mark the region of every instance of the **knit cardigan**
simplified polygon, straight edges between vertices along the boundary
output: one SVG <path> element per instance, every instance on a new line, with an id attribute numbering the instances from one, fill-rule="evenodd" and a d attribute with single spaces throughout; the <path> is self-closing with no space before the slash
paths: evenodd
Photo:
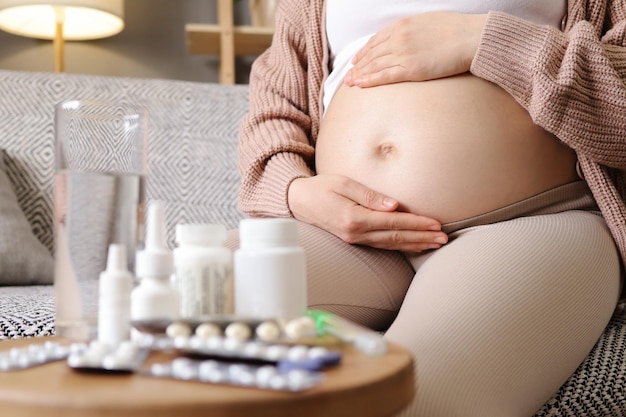
<path id="1" fill-rule="evenodd" d="M 553 134 L 577 153 L 581 173 L 590 188 L 622 256 L 626 261 L 626 127 L 626 0 L 568 0 L 568 12 L 562 30 L 535 24 L 501 12 L 489 12 L 470 70 L 472 74 L 496 84 L 506 91 L 527 110 L 535 123 Z M 314 160 L 315 144 L 320 126 L 322 87 L 328 72 L 329 54 L 324 24 L 324 0 L 280 0 L 276 17 L 276 28 L 272 44 L 253 64 L 250 76 L 250 108 L 241 125 L 238 166 L 241 177 L 239 207 L 248 215 L 258 217 L 292 217 L 287 201 L 287 190 L 293 179 L 315 175 Z"/>

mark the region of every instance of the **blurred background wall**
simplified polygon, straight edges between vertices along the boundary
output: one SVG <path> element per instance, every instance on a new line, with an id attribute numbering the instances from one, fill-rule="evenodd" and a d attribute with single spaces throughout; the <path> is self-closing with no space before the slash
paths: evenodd
<path id="1" fill-rule="evenodd" d="M 190 55 L 186 50 L 186 39 L 184 27 L 186 23 L 216 23 L 217 9 L 216 0 L 124 0 L 125 29 L 113 37 L 98 40 L 78 42 L 65 42 L 65 73 L 72 73 L 186 80 L 191 81 L 218 82 L 219 59 L 215 56 Z M 53 46 L 51 41 L 39 40 L 13 35 L 0 30 L 0 69 L 50 72 L 54 70 L 53 57 Z M 249 24 L 248 4 L 245 0 L 234 4 L 235 24 Z M 253 57 L 237 58 L 237 83 L 245 83 Z"/>

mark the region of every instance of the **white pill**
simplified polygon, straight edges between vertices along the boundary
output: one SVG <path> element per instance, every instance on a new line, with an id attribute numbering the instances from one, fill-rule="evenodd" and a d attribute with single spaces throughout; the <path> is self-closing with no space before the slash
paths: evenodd
<path id="1" fill-rule="evenodd" d="M 256 377 L 257 385 L 261 388 L 268 387 L 270 379 L 278 372 L 274 366 L 267 365 L 261 367 L 257 369 L 256 373 Z"/>
<path id="2" fill-rule="evenodd" d="M 200 363 L 198 368 L 200 377 L 202 378 L 204 374 L 205 375 L 206 375 L 211 371 L 215 369 L 219 368 L 219 364 L 217 361 L 213 360 L 205 360 Z"/>
<path id="3" fill-rule="evenodd" d="M 228 338 L 224 340 L 223 345 L 223 349 L 230 353 L 238 353 L 242 351 L 243 351 L 245 345 L 243 341 L 236 338 Z"/>
<path id="4" fill-rule="evenodd" d="M 285 359 L 289 350 L 288 346 L 280 345 L 274 345 L 267 347 L 265 357 L 272 361 L 276 361 L 280 360 Z"/>
<path id="5" fill-rule="evenodd" d="M 226 327 L 225 332 L 226 338 L 230 338 L 244 341 L 250 339 L 251 331 L 249 326 L 243 323 L 239 322 L 233 322 Z"/>
<path id="6" fill-rule="evenodd" d="M 76 354 L 68 356 L 68 366 L 79 368 L 84 367 L 98 367 L 101 365 L 101 361 L 87 355 Z"/>
<path id="7" fill-rule="evenodd" d="M 86 343 L 80 342 L 75 342 L 77 343 L 72 343 L 70 346 L 70 354 L 79 354 L 83 353 L 88 349 L 88 345 Z"/>
<path id="8" fill-rule="evenodd" d="M 196 336 L 192 336 L 189 340 L 189 346 L 191 349 L 198 350 L 203 349 L 206 345 L 207 339 Z"/>
<path id="9" fill-rule="evenodd" d="M 315 322 L 313 318 L 307 316 L 303 316 L 295 319 L 290 320 L 285 327 L 285 332 L 288 338 L 293 339 L 303 338 L 308 337 L 313 337 L 317 335 L 317 331 Z"/>
<path id="10" fill-rule="evenodd" d="M 7 356 L 9 355 L 3 355 L 1 356 L 0 357 L 0 371 L 6 371 L 11 369 L 13 365 L 11 359 Z"/>
<path id="11" fill-rule="evenodd" d="M 28 352 L 23 351 L 17 358 L 17 365 L 22 368 L 26 368 L 32 365 L 32 361 Z"/>
<path id="12" fill-rule="evenodd" d="M 256 358 L 263 357 L 265 354 L 266 350 L 266 346 L 261 343 L 255 342 L 250 342 L 245 345 L 243 350 L 245 355 L 249 357 Z"/>
<path id="13" fill-rule="evenodd" d="M 219 368 L 213 368 L 211 369 L 207 369 L 204 373 L 200 374 L 200 378 L 205 381 L 208 381 L 214 383 L 219 383 L 223 382 L 227 380 L 227 372 Z"/>
<path id="14" fill-rule="evenodd" d="M 215 324 L 211 323 L 203 323 L 198 326 L 195 331 L 195 335 L 202 338 L 209 338 L 215 336 L 220 336 L 222 332 L 221 331 L 220 327 Z"/>
<path id="15" fill-rule="evenodd" d="M 185 349 L 189 348 L 190 342 L 190 338 L 187 336 L 181 335 L 174 337 L 174 346 L 178 349 Z"/>
<path id="16" fill-rule="evenodd" d="M 171 368 L 172 376 L 176 378 L 183 379 L 190 379 L 197 375 L 197 368 L 191 360 L 187 358 L 175 358 L 171 363 Z"/>
<path id="17" fill-rule="evenodd" d="M 212 350 L 219 350 L 223 348 L 225 339 L 221 337 L 217 336 L 214 336 L 207 339 L 206 344 L 207 349 Z"/>
<path id="18" fill-rule="evenodd" d="M 150 367 L 150 371 L 153 375 L 163 377 L 170 376 L 171 374 L 171 366 L 168 364 L 162 364 L 156 363 L 158 364 L 154 364 Z"/>
<path id="19" fill-rule="evenodd" d="M 300 361 L 306 359 L 308 355 L 308 347 L 303 345 L 299 345 L 290 348 L 287 354 L 287 358 L 290 360 L 295 361 Z"/>
<path id="20" fill-rule="evenodd" d="M 180 322 L 175 322 L 168 325 L 166 329 L 166 334 L 171 338 L 175 338 L 179 336 L 190 336 L 192 332 L 191 328 L 188 324 Z"/>
<path id="21" fill-rule="evenodd" d="M 119 357 L 135 357 L 139 351 L 139 347 L 137 343 L 130 341 L 122 341 L 115 351 L 115 355 Z"/>
<path id="22" fill-rule="evenodd" d="M 310 359 L 314 359 L 326 356 L 329 352 L 327 348 L 319 346 L 315 346 L 317 347 L 313 347 L 308 350 L 308 356 Z"/>
<path id="23" fill-rule="evenodd" d="M 281 332 L 279 327 L 277 323 L 273 322 L 264 322 L 257 326 L 256 330 L 256 334 L 257 338 L 265 342 L 272 342 L 277 340 L 280 336 Z"/>
<path id="24" fill-rule="evenodd" d="M 297 391 L 302 390 L 307 388 L 311 385 L 313 381 L 311 375 L 306 370 L 300 369 L 295 369 L 289 371 L 287 375 L 287 382 L 289 390 Z"/>
<path id="25" fill-rule="evenodd" d="M 237 384 L 244 386 L 250 386 L 254 385 L 256 381 L 254 373 L 249 370 L 250 369 L 245 369 L 231 376 L 232 381 Z"/>
<path id="26" fill-rule="evenodd" d="M 287 379 L 284 375 L 278 374 L 276 374 L 271 377 L 270 377 L 268 386 L 273 389 L 278 390 L 283 390 L 287 389 L 288 385 L 288 383 Z"/>
<path id="27" fill-rule="evenodd" d="M 104 368 L 108 369 L 117 370 L 129 370 L 133 368 L 133 361 L 131 357 L 121 357 L 114 354 L 113 355 L 109 355 L 104 358 L 102 362 Z"/>

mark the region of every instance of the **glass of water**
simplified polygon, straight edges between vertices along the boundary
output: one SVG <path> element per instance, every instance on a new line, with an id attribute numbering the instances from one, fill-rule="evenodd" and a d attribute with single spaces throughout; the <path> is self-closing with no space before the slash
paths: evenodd
<path id="1" fill-rule="evenodd" d="M 97 328 L 99 274 L 106 268 L 108 248 L 110 244 L 123 244 L 126 248 L 129 271 L 134 272 L 135 250 L 143 241 L 147 132 L 148 114 L 143 106 L 110 102 L 73 100 L 57 104 L 55 111 L 56 164 L 55 179 L 55 279 L 54 284 L 56 307 L 56 335 L 75 340 L 90 340 L 96 338 Z"/>

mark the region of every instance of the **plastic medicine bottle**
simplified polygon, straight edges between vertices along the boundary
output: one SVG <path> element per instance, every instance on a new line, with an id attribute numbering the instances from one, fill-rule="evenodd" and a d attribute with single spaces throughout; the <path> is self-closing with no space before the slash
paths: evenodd
<path id="1" fill-rule="evenodd" d="M 174 270 L 172 253 L 168 249 L 166 243 L 164 202 L 160 201 L 154 201 L 148 206 L 146 237 L 146 248 L 136 253 L 136 275 L 139 280 L 139 284 L 131 293 L 131 320 L 174 320 L 178 318 L 179 308 L 178 294 L 171 282 L 171 277 Z"/>
<path id="2" fill-rule="evenodd" d="M 179 294 L 180 306 L 180 313 L 183 318 L 194 318 L 207 315 L 226 314 L 234 314 L 233 299 L 232 252 L 222 245 L 226 239 L 226 226 L 218 224 L 178 224 L 176 228 L 176 239 L 178 246 L 173 252 L 175 269 L 174 282 Z"/>
<path id="3" fill-rule="evenodd" d="M 274 219 L 245 219 L 240 222 L 240 247 L 234 255 L 235 315 L 259 318 L 293 319 L 305 315 L 307 307 L 306 268 L 304 251 L 297 243 L 298 232 L 296 220 L 275 217 Z"/>
<path id="4" fill-rule="evenodd" d="M 106 270 L 100 274 L 99 283 L 98 324 L 98 341 L 110 346 L 117 346 L 123 341 L 130 339 L 130 299 L 133 286 L 133 277 L 127 268 L 126 247 L 120 244 L 113 244 L 109 246 Z"/>

